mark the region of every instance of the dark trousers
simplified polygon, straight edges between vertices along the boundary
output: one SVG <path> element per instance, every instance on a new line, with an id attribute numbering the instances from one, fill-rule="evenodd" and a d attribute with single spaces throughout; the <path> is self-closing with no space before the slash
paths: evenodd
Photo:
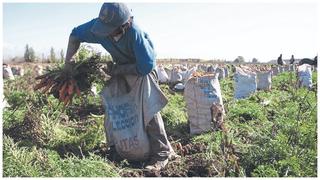
<path id="1" fill-rule="evenodd" d="M 168 140 L 163 121 L 161 116 L 159 112 L 158 112 L 150 122 L 147 127 L 147 132 L 149 139 L 151 151 L 150 154 L 151 158 L 157 160 L 164 160 L 168 158 L 171 152 L 173 154 L 173 150 Z"/>

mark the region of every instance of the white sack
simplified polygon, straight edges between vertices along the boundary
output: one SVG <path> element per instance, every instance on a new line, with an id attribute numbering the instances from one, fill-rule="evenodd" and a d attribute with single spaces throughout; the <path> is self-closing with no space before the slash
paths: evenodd
<path id="1" fill-rule="evenodd" d="M 257 72 L 257 89 L 260 90 L 271 90 L 271 84 L 272 80 L 271 82 L 272 72 L 270 71 L 266 71 L 268 72 Z"/>
<path id="2" fill-rule="evenodd" d="M 3 67 L 3 79 L 8 79 L 13 80 L 14 78 L 13 72 L 12 71 L 10 67 L 11 66 L 6 66 L 8 67 Z"/>
<path id="3" fill-rule="evenodd" d="M 158 66 L 157 65 L 156 70 L 158 77 L 160 83 L 165 83 L 169 81 L 169 79 L 168 75 L 165 70 L 162 66 Z"/>
<path id="4" fill-rule="evenodd" d="M 249 71 L 245 71 L 240 68 L 236 67 L 236 72 L 234 76 L 235 85 L 235 89 L 234 96 L 236 99 L 245 98 L 249 96 L 257 90 L 256 73 Z"/>
<path id="5" fill-rule="evenodd" d="M 148 159 L 150 152 L 150 146 L 148 137 L 146 131 L 146 127 L 155 115 L 157 113 L 167 104 L 167 100 L 159 87 L 154 81 L 150 74 L 146 76 L 140 76 L 142 77 L 128 75 L 124 77 L 119 76 L 112 78 L 104 89 L 101 94 L 103 101 L 106 116 L 105 123 L 106 135 L 108 140 L 108 144 L 114 144 L 119 155 L 124 158 L 130 160 L 136 160 L 138 161 Z"/>
<path id="6" fill-rule="evenodd" d="M 206 132 L 210 130 L 212 126 L 212 115 L 210 109 L 213 103 L 217 103 L 223 105 L 222 97 L 221 93 L 220 84 L 218 79 L 217 75 L 210 75 L 199 77 L 194 77 L 188 80 L 185 86 L 184 94 L 184 98 L 186 102 L 187 106 L 187 111 L 189 120 L 190 132 L 192 134 L 199 134 L 203 132 Z"/>
<path id="7" fill-rule="evenodd" d="M 312 73 L 311 66 L 308 64 L 304 64 L 300 66 L 298 66 L 298 67 L 299 86 L 301 87 L 305 87 L 310 88 L 312 87 Z"/>

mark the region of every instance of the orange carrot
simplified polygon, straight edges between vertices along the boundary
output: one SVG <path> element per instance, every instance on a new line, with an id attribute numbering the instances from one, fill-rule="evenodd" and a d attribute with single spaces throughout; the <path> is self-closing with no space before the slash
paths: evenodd
<path id="1" fill-rule="evenodd" d="M 72 79 L 71 81 L 70 79 L 69 84 L 67 91 L 69 95 L 73 94 L 74 90 L 74 85 Z"/>
<path id="2" fill-rule="evenodd" d="M 62 86 L 60 90 L 59 91 L 59 98 L 62 102 L 65 98 L 65 91 L 68 84 L 66 81 Z"/>

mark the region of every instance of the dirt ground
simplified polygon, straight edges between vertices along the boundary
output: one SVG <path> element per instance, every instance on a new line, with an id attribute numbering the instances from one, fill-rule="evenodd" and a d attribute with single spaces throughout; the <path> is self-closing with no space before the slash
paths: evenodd
<path id="1" fill-rule="evenodd" d="M 177 144 L 172 144 L 177 154 L 181 156 L 180 158 L 170 161 L 165 168 L 159 171 L 150 171 L 143 168 L 146 162 L 130 162 L 122 166 L 122 170 L 119 174 L 123 177 L 211 177 L 218 176 L 222 169 L 222 165 L 217 161 L 209 160 L 204 153 L 206 152 L 206 144 L 198 143 L 194 144 L 190 143 L 185 145 Z M 105 149 L 107 151 L 102 154 L 105 154 L 107 158 L 117 166 L 121 165 L 122 159 L 114 152 L 109 152 Z M 176 148 L 180 145 L 180 149 Z"/>

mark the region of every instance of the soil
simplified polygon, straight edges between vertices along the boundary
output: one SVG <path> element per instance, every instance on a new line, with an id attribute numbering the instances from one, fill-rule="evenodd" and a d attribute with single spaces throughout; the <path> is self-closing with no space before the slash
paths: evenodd
<path id="1" fill-rule="evenodd" d="M 190 143 L 179 147 L 181 148 L 179 149 L 176 148 L 180 145 L 173 144 L 175 151 L 182 157 L 169 162 L 165 168 L 159 171 L 150 171 L 143 169 L 131 169 L 134 168 L 130 163 L 120 174 L 123 177 L 210 177 L 219 176 L 222 171 L 222 166 L 219 162 L 214 160 L 210 160 L 206 157 L 204 153 L 206 152 L 207 148 L 206 144 L 198 143 Z"/>

